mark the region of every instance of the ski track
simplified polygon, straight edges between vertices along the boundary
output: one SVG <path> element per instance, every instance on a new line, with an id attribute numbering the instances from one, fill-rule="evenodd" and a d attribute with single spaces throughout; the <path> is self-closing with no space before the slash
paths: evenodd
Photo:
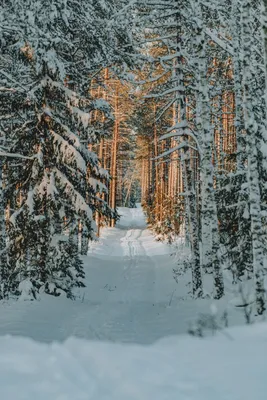
<path id="1" fill-rule="evenodd" d="M 26 336 L 42 342 L 62 341 L 71 336 L 103 341 L 126 342 L 149 344 L 163 337 L 187 332 L 189 322 L 196 319 L 200 312 L 209 310 L 209 301 L 182 300 L 184 288 L 179 289 L 172 276 L 172 271 L 175 261 L 170 256 L 171 248 L 165 244 L 156 242 L 152 235 L 146 228 L 145 219 L 141 208 L 133 209 L 119 209 L 122 216 L 116 228 L 104 230 L 103 236 L 98 243 L 93 243 L 84 262 L 86 274 L 86 288 L 78 291 L 76 301 L 49 296 L 45 296 L 39 301 L 30 302 L 20 301 L 2 304 L 0 316 L 0 335 L 7 334 Z"/>

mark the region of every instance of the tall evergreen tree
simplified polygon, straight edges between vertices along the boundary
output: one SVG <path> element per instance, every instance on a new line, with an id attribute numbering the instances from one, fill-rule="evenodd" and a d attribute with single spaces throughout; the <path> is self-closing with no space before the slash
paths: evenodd
<path id="1" fill-rule="evenodd" d="M 68 230 L 71 238 L 81 223 L 88 238 L 94 239 L 95 224 L 94 219 L 96 210 L 101 214 L 112 216 L 113 212 L 99 194 L 106 191 L 106 184 L 109 178 L 105 170 L 100 168 L 96 154 L 87 148 L 87 144 L 100 140 L 99 131 L 94 131 L 90 125 L 90 113 L 96 109 L 105 114 L 109 113 L 109 106 L 105 100 L 92 101 L 88 93 L 89 75 L 99 67 L 120 61 L 125 62 L 120 55 L 118 44 L 122 46 L 127 35 L 122 28 L 108 21 L 114 11 L 114 4 L 99 2 L 86 2 L 46 1 L 42 2 L 10 0 L 4 3 L 1 9 L 4 22 L 2 32 L 4 39 L 1 44 L 3 51 L 7 58 L 2 74 L 4 87 L 9 88 L 16 94 L 11 99 L 9 111 L 15 109 L 16 136 L 13 141 L 14 121 L 6 123 L 6 134 L 11 143 L 12 152 L 19 151 L 28 161 L 10 167 L 8 171 L 8 196 L 12 199 L 12 188 L 16 188 L 20 198 L 9 220 L 9 277 L 6 291 L 17 292 L 20 281 L 29 280 L 36 290 L 42 287 L 49 293 L 56 294 L 55 288 L 65 289 L 69 294 L 70 286 L 80 285 L 80 268 L 77 262 L 76 251 L 72 238 L 71 245 L 55 237 Z M 74 264 L 68 263 L 69 273 L 63 262 L 55 261 L 51 255 L 57 253 L 56 260 L 68 253 Z M 9 66 L 14 64 L 19 58 L 19 67 L 10 74 Z M 59 280 L 63 280 L 66 276 L 69 283 L 59 284 Z M 70 268 L 77 270 L 77 274 L 70 273 Z M 64 269 L 59 276 L 59 265 Z M 72 247 L 74 252 L 73 258 L 70 253 Z M 58 271 L 55 277 L 53 270 Z"/>

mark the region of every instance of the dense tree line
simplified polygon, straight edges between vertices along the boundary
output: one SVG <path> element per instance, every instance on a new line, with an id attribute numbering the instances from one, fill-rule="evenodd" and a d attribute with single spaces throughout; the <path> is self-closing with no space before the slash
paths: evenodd
<path id="1" fill-rule="evenodd" d="M 232 271 L 234 283 L 248 279 L 254 278 L 257 313 L 262 314 L 265 310 L 265 290 L 264 286 L 266 247 L 266 62 L 264 47 L 265 18 L 262 14 L 264 4 L 260 1 L 241 0 L 209 1 L 166 1 L 156 2 L 152 0 L 144 2 L 145 8 L 140 8 L 139 19 L 146 28 L 143 37 L 144 42 L 149 43 L 150 58 L 149 62 L 148 85 L 144 90 L 144 95 L 149 98 L 150 118 L 145 115 L 137 127 L 140 133 L 149 126 L 150 132 L 147 149 L 150 168 L 146 170 L 146 186 L 143 190 L 143 203 L 152 227 L 159 234 L 172 240 L 178 235 L 185 235 L 191 249 L 192 291 L 194 296 L 203 296 L 202 284 L 204 273 L 212 273 L 214 282 L 213 297 L 219 300 L 224 294 L 223 270 L 227 268 Z"/>
<path id="2" fill-rule="evenodd" d="M 34 296 L 41 290 L 56 295 L 65 292 L 72 297 L 72 287 L 82 285 L 84 273 L 78 253 L 86 254 L 89 240 L 93 240 L 103 225 L 114 226 L 118 217 L 117 206 L 134 206 L 140 194 L 150 227 L 159 235 L 170 242 L 180 236 L 185 237 L 191 251 L 192 293 L 194 297 L 203 297 L 203 276 L 212 273 L 214 282 L 213 297 L 219 300 L 224 294 L 224 269 L 231 269 L 234 283 L 254 278 L 257 313 L 262 315 L 265 310 L 265 290 L 264 286 L 266 247 L 267 186 L 266 59 L 266 0 L 163 0 L 61 1 L 3 0 L 0 10 L 0 126 L 1 132 L 0 183 L 0 228 L 1 298 L 26 290 Z"/>

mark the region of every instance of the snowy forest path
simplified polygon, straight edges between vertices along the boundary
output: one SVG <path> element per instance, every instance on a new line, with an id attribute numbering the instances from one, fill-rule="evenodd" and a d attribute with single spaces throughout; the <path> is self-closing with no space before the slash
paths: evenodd
<path id="1" fill-rule="evenodd" d="M 78 290 L 76 301 L 60 298 L 45 296 L 39 301 L 29 302 L 21 301 L 4 304 L 0 318 L 0 334 L 7 334 L 29 336 L 37 340 L 48 342 L 55 340 L 61 341 L 73 335 L 84 338 L 127 342 L 150 343 L 157 339 L 170 333 L 176 333 L 173 326 L 175 315 L 169 316 L 171 310 L 168 306 L 170 295 L 176 286 L 172 276 L 173 261 L 170 255 L 170 247 L 157 241 L 147 229 L 144 215 L 141 208 L 132 209 L 122 208 L 118 211 L 122 216 L 115 229 L 104 229 L 99 241 L 91 244 L 88 254 L 84 259 L 84 263 L 86 275 L 86 288 Z"/>
<path id="2" fill-rule="evenodd" d="M 0 315 L 0 335 L 10 334 L 31 337 L 36 340 L 44 342 L 62 341 L 71 336 L 75 336 L 88 339 L 121 342 L 129 342 L 149 344 L 163 337 L 187 332 L 190 321 L 195 320 L 200 312 L 206 312 L 209 308 L 209 300 L 193 301 L 188 294 L 188 286 L 184 283 L 177 285 L 173 278 L 174 258 L 170 256 L 171 250 L 170 246 L 157 241 L 147 228 L 142 208 L 132 209 L 122 208 L 118 210 L 122 217 L 116 227 L 111 229 L 104 229 L 99 241 L 91 244 L 88 254 L 84 259 L 84 264 L 86 276 L 86 287 L 78 290 L 76 300 L 72 301 L 63 297 L 43 296 L 40 301 L 21 301 L 2 303 Z"/>

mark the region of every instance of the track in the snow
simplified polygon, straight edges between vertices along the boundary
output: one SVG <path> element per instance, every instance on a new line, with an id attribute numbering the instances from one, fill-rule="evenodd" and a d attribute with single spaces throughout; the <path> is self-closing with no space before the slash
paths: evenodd
<path id="1" fill-rule="evenodd" d="M 188 321 L 195 319 L 198 315 L 200 304 L 205 313 L 209 302 L 181 301 L 183 295 L 180 291 L 188 292 L 187 286 L 177 286 L 172 275 L 174 261 L 170 256 L 170 247 L 156 241 L 152 235 L 146 228 L 144 216 L 141 209 L 120 209 L 122 217 L 116 228 L 105 230 L 100 241 L 92 246 L 88 255 L 84 260 L 86 275 L 86 288 L 80 291 L 76 301 L 46 296 L 37 302 L 16 302 L 9 304 L 2 303 L 0 313 L 0 335 L 7 334 L 27 336 L 40 341 L 50 342 L 55 340 L 62 341 L 72 335 L 89 339 L 122 342 L 151 343 L 162 337 L 186 332 L 188 328 Z"/>

